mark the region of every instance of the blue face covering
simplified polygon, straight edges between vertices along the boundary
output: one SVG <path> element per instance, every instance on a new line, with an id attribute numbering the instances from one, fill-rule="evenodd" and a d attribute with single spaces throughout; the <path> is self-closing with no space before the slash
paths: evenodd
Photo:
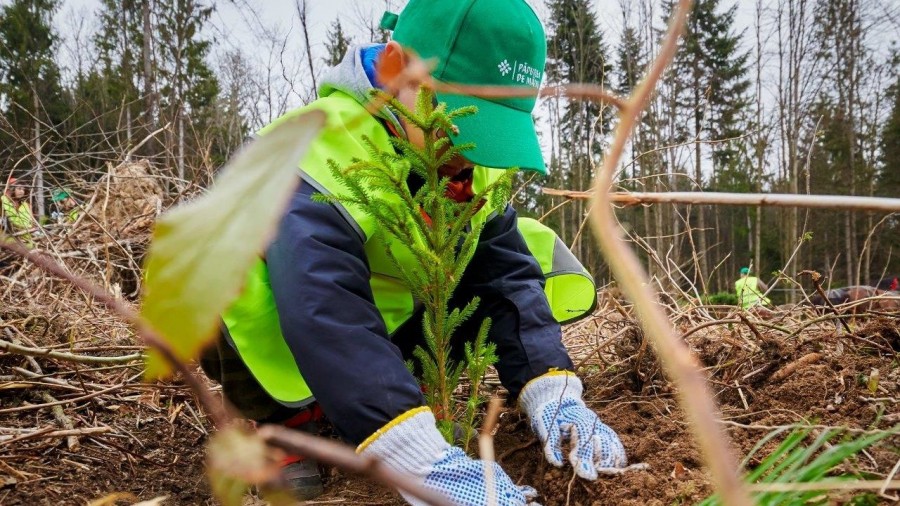
<path id="1" fill-rule="evenodd" d="M 384 87 L 383 83 L 378 82 L 375 75 L 375 63 L 377 58 L 383 51 L 387 44 L 377 44 L 360 49 L 360 57 L 362 65 L 367 77 L 374 87 L 381 89 Z"/>

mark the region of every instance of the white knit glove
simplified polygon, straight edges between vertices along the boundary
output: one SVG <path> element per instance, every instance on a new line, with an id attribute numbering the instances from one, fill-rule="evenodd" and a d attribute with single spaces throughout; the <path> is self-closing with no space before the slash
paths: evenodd
<path id="1" fill-rule="evenodd" d="M 594 481 L 598 475 L 598 469 L 611 468 L 621 468 L 627 466 L 627 458 L 623 445 L 614 431 L 600 421 L 598 416 L 586 406 L 582 399 L 583 385 L 573 373 L 565 371 L 553 371 L 528 382 L 519 395 L 519 405 L 531 422 L 531 427 L 542 443 L 545 456 L 552 465 L 559 467 L 563 466 L 562 441 L 569 439 L 571 448 L 569 459 L 579 477 Z"/>
<path id="2" fill-rule="evenodd" d="M 402 473 L 416 477 L 427 487 L 442 493 L 456 505 L 465 506 L 482 506 L 487 504 L 484 461 L 471 459 L 459 448 L 450 446 L 443 438 L 437 429 L 435 419 L 429 408 L 421 407 L 407 412 L 393 420 L 362 443 L 356 451 L 361 454 L 374 456 L 391 468 Z M 531 487 L 515 485 L 496 462 L 492 462 L 495 504 L 502 506 L 517 506 L 536 505 L 529 501 L 537 497 L 537 492 Z M 412 506 L 426 506 L 426 504 L 400 492 Z"/>

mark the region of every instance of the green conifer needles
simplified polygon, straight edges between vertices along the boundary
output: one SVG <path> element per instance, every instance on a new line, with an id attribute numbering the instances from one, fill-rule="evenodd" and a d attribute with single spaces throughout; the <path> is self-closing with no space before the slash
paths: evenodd
<path id="1" fill-rule="evenodd" d="M 386 255 L 415 299 L 423 304 L 425 309 L 423 333 L 426 346 L 417 348 L 414 353 L 419 362 L 427 400 L 439 421 L 438 426 L 447 439 L 452 442 L 454 417 L 458 410 L 465 413 L 461 422 L 464 433 L 471 437 L 476 410 L 479 404 L 478 387 L 487 367 L 496 361 L 494 345 L 487 342 L 489 321 L 485 319 L 475 339 L 466 338 L 465 364 L 457 364 L 451 357 L 451 338 L 460 325 L 475 314 L 479 301 L 477 297 L 461 308 L 449 308 L 450 300 L 475 250 L 485 220 L 473 220 L 477 213 L 501 210 L 509 200 L 513 170 L 478 192 L 467 202 L 458 202 L 446 196 L 449 178 L 440 176 L 439 169 L 473 146 L 452 144 L 455 118 L 476 113 L 475 107 L 447 111 L 445 104 L 435 104 L 434 92 L 426 88 L 421 88 L 413 111 L 394 98 L 375 91 L 375 100 L 382 100 L 411 127 L 419 128 L 424 133 L 424 145 L 420 148 L 404 138 L 392 137 L 393 151 L 380 150 L 369 138 L 364 139 L 369 157 L 342 168 L 331 161 L 331 172 L 346 188 L 346 194 L 318 196 L 318 200 L 357 206 L 374 219 L 381 233 Z M 460 410 L 454 404 L 452 396 L 464 371 L 472 382 L 471 399 Z M 423 183 L 417 190 L 410 190 L 409 180 Z M 398 259 L 410 255 L 415 262 L 402 262 Z"/>

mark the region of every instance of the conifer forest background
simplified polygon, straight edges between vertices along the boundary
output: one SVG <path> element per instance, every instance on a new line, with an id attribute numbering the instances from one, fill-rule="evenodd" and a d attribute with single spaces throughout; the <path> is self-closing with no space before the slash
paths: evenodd
<path id="1" fill-rule="evenodd" d="M 217 170 L 252 133 L 286 111 L 315 99 L 317 82 L 352 44 L 387 40 L 376 23 L 385 7 L 398 12 L 403 1 L 354 2 L 352 8 L 328 20 L 324 1 L 288 0 L 293 17 L 274 23 L 265 20 L 263 3 L 240 0 L 70 0 L 0 0 L 0 176 L 25 177 L 33 187 L 32 204 L 36 215 L 50 215 L 50 191 L 61 186 L 77 191 L 98 181 L 112 165 L 132 159 L 147 160 L 166 190 L 170 204 L 209 185 Z M 745 0 L 698 0 L 679 51 L 642 120 L 617 181 L 621 190 L 656 192 L 677 191 L 819 194 L 898 197 L 900 188 L 900 3 L 896 0 Z M 740 267 L 749 265 L 768 282 L 777 270 L 791 277 L 804 268 L 826 273 L 832 285 L 875 284 L 883 277 L 900 274 L 900 218 L 882 213 L 774 208 L 656 204 L 622 208 L 617 214 L 649 270 L 664 290 L 672 284 L 710 294 L 730 290 Z M 655 52 L 673 4 L 667 0 L 530 0 L 546 26 L 549 55 L 544 84 L 595 83 L 628 95 Z M 520 213 L 538 217 L 556 229 L 602 283 L 610 279 L 587 222 L 589 202 L 542 194 L 541 188 L 588 190 L 612 131 L 616 111 L 591 102 L 547 97 L 535 110 L 549 171 L 545 177 L 522 173 L 515 202 Z M 779 303 L 794 296 L 786 284 L 772 294 Z M 309 36 L 315 25 L 328 27 L 323 42 Z M 230 33 L 238 24 L 246 35 L 237 43 Z"/>

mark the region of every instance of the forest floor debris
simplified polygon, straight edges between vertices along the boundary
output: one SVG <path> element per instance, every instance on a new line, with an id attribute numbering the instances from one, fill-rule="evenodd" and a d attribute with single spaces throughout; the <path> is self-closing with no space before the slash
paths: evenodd
<path id="1" fill-rule="evenodd" d="M 65 359 L 63 354 L 91 357 L 119 357 L 137 354 L 141 350 L 128 326 L 88 297 L 59 281 L 43 275 L 18 259 L 8 259 L 0 271 L 0 341 L 15 344 L 0 351 L 0 505 L 86 504 L 108 496 L 108 504 L 125 504 L 167 496 L 160 505 L 214 504 L 203 474 L 205 444 L 212 428 L 190 392 L 179 383 L 142 383 L 140 362 L 95 363 Z M 733 446 L 743 456 L 772 429 L 798 424 L 847 428 L 857 431 L 885 430 L 898 425 L 900 381 L 900 321 L 895 314 L 857 315 L 848 321 L 852 334 L 805 306 L 739 318 L 735 308 L 671 307 L 670 315 L 712 381 Z M 497 458 L 514 481 L 538 488 L 542 505 L 662 505 L 695 503 L 711 493 L 709 479 L 672 388 L 626 304 L 604 305 L 590 318 L 566 329 L 565 341 L 586 384 L 586 402 L 621 435 L 632 463 L 646 463 L 650 470 L 603 477 L 592 483 L 574 477 L 571 468 L 556 469 L 546 463 L 525 419 L 514 409 L 504 410 L 494 442 Z M 84 253 L 65 255 L 61 246 L 45 249 L 72 270 L 127 298 L 136 287 L 133 269 L 146 245 L 146 230 L 136 235 L 125 258 L 85 254 L 85 244 L 64 251 Z M 403 505 L 397 495 L 367 480 L 327 468 L 325 495 L 316 504 Z M 885 479 L 898 460 L 900 438 L 893 435 L 845 466 L 874 479 Z M 834 493 L 834 501 L 847 501 L 849 492 Z M 124 290 L 115 286 L 128 278 L 134 283 Z M 249 494 L 246 504 L 264 504 Z M 499 385 L 495 376 L 487 380 L 488 388 Z"/>

